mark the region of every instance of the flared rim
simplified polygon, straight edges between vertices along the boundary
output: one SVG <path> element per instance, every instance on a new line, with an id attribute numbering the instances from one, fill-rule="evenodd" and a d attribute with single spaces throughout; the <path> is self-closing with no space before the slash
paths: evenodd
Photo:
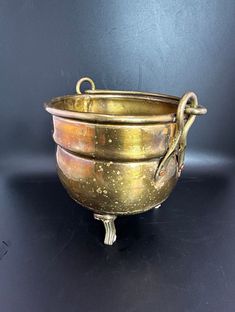
<path id="1" fill-rule="evenodd" d="M 88 112 L 82 112 L 74 111 L 63 109 L 56 108 L 55 104 L 59 102 L 70 98 L 99 99 L 127 99 L 146 100 L 155 102 L 163 102 L 178 106 L 179 101 L 178 97 L 171 96 L 163 94 L 158 94 L 128 91 L 111 91 L 101 90 L 93 92 L 90 90 L 84 94 L 74 95 L 68 95 L 54 98 L 50 101 L 44 104 L 46 111 L 53 115 L 71 119 L 79 120 L 88 122 L 93 123 L 107 123 L 114 124 L 112 123 L 123 124 L 138 124 L 161 123 L 170 123 L 175 122 L 176 117 L 175 113 L 162 114 L 156 115 L 126 115 L 108 114 Z"/>

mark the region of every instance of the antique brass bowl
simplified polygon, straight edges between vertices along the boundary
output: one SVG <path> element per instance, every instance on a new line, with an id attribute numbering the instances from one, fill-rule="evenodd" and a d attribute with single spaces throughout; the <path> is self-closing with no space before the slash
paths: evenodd
<path id="1" fill-rule="evenodd" d="M 54 131 L 53 137 L 57 145 L 57 157 L 58 173 L 61 181 L 71 197 L 80 204 L 93 211 L 96 219 L 103 221 L 106 230 L 104 244 L 112 245 L 116 238 L 116 232 L 114 222 L 117 216 L 140 213 L 159 206 L 167 198 L 174 187 L 183 168 L 187 134 L 197 115 L 202 115 L 206 113 L 206 109 L 198 105 L 197 96 L 192 92 L 188 92 L 181 98 L 160 94 L 124 91 L 96 90 L 94 83 L 90 78 L 85 77 L 78 81 L 76 89 L 78 94 L 55 98 L 45 105 L 46 110 L 53 115 Z M 91 84 L 91 90 L 87 90 L 81 95 L 80 87 L 85 80 Z"/>

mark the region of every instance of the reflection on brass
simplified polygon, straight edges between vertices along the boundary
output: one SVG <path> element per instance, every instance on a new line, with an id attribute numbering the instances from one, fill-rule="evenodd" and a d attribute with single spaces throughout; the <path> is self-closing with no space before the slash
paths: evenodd
<path id="1" fill-rule="evenodd" d="M 104 223 L 106 233 L 104 243 L 111 246 L 116 239 L 116 232 L 114 222 L 116 216 L 141 213 L 152 208 L 158 208 L 163 201 L 165 201 L 174 187 L 183 168 L 187 134 L 197 115 L 202 115 L 206 113 L 206 109 L 198 104 L 196 95 L 192 92 L 188 92 L 181 98 L 167 95 L 129 91 L 96 90 L 94 82 L 90 78 L 86 77 L 79 80 L 76 87 L 77 95 L 66 96 L 55 98 L 45 105 L 46 110 L 53 115 L 54 131 L 53 137 L 57 145 L 57 156 L 58 173 L 62 183 L 70 195 L 75 201 L 94 212 L 94 217 Z M 91 89 L 82 94 L 80 90 L 81 84 L 85 81 L 91 84 Z"/>

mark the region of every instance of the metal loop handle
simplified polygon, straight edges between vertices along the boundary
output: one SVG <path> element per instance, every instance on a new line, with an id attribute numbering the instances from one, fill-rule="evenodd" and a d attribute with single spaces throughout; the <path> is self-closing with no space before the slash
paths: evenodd
<path id="1" fill-rule="evenodd" d="M 77 82 L 76 87 L 76 91 L 78 94 L 82 94 L 80 88 L 83 82 L 89 82 L 91 86 L 91 90 L 93 90 L 94 91 L 96 87 L 95 88 L 95 84 L 94 82 L 91 78 L 87 77 L 84 77 L 82 78 Z"/>
<path id="2" fill-rule="evenodd" d="M 196 117 L 197 116 L 190 114 L 188 119 L 186 123 L 184 122 L 185 120 L 185 110 L 186 106 L 188 103 L 189 101 L 189 106 L 194 109 L 198 107 L 198 102 L 196 94 L 192 92 L 186 92 L 188 93 L 184 94 L 179 103 L 176 116 L 176 121 L 178 129 L 178 131 L 183 131 L 188 124 L 190 128 Z"/>
<path id="3" fill-rule="evenodd" d="M 191 114 L 190 114 L 188 119 L 184 125 L 184 120 L 180 119 L 180 124 L 183 124 L 182 133 L 180 137 L 179 143 L 178 156 L 178 176 L 180 176 L 184 166 L 185 149 L 187 144 L 187 138 L 188 132 L 195 120 L 197 115 L 203 115 L 207 113 L 207 109 L 203 107 L 199 107 L 198 104 L 198 100 L 196 94 L 192 92 L 188 92 L 181 98 L 178 109 L 177 114 L 177 118 L 182 118 L 182 116 L 186 110 L 186 105 L 190 100 L 189 107 L 187 107 L 191 110 Z"/>
<path id="4" fill-rule="evenodd" d="M 176 150 L 178 147 L 178 176 L 180 176 L 182 170 L 184 165 L 184 160 L 185 150 L 187 142 L 187 135 L 190 128 L 195 120 L 196 115 L 201 115 L 206 114 L 207 111 L 206 108 L 198 106 L 198 102 L 196 94 L 192 92 L 187 92 L 180 100 L 177 111 L 176 116 L 176 132 L 175 137 L 173 141 L 165 155 L 160 162 L 155 174 L 155 178 L 165 175 L 165 171 L 164 167 L 170 157 Z M 185 124 L 185 114 L 188 114 L 189 116 Z"/>

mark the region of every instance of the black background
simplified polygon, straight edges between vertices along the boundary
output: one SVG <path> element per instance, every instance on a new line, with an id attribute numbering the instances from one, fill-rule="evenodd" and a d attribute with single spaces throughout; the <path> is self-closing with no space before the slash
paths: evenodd
<path id="1" fill-rule="evenodd" d="M 235 269 L 234 154 L 234 134 L 235 38 L 235 2 L 231 0 L 172 1 L 168 0 L 150 1 L 129 0 L 71 1 L 11 1 L 1 0 L 0 7 L 0 169 L 0 312 L 43 311 L 180 311 L 234 311 L 235 299 Z M 55 148 L 51 138 L 52 128 L 51 118 L 43 109 L 42 103 L 55 96 L 74 93 L 76 81 L 83 76 L 92 76 L 98 88 L 151 91 L 180 95 L 189 90 L 193 90 L 198 94 L 199 102 L 208 108 L 208 115 L 198 119 L 190 132 L 185 172 L 171 196 L 161 208 L 141 215 L 119 218 L 117 222 L 118 240 L 112 247 L 102 245 L 103 228 L 100 222 L 94 220 L 90 212 L 80 207 L 69 198 L 57 178 L 54 158 Z"/>

